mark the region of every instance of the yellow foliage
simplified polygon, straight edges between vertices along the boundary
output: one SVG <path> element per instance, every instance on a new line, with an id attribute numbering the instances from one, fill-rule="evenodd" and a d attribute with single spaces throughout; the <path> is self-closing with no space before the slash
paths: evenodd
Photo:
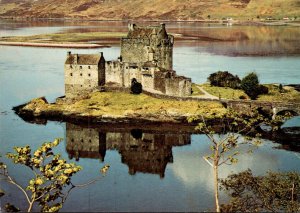
<path id="1" fill-rule="evenodd" d="M 38 185 L 42 185 L 44 182 L 42 178 L 38 178 L 35 180 L 35 184 Z"/>

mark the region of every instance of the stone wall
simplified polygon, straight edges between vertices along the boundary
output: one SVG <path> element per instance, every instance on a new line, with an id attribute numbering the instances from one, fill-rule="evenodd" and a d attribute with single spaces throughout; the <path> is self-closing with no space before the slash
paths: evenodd
<path id="1" fill-rule="evenodd" d="M 152 73 L 152 75 L 150 74 L 142 74 L 142 79 L 141 83 L 143 88 L 143 90 L 149 91 L 153 90 L 154 86 L 154 77 Z"/>
<path id="2" fill-rule="evenodd" d="M 135 63 L 142 63 L 148 61 L 149 56 L 148 55 L 148 51 L 147 46 L 151 45 L 149 39 L 138 39 L 122 38 L 121 41 L 121 55 L 122 61 L 126 62 Z"/>
<path id="3" fill-rule="evenodd" d="M 108 83 L 113 82 L 118 84 L 121 86 L 123 86 L 124 79 L 123 78 L 123 63 L 122 63 L 118 61 L 107 61 L 105 64 L 105 82 Z"/>
<path id="4" fill-rule="evenodd" d="M 168 45 L 164 45 L 157 49 L 154 55 L 154 61 L 155 59 L 158 63 L 158 66 L 168 70 L 172 70 L 173 68 L 173 44 L 166 44 Z"/>
<path id="5" fill-rule="evenodd" d="M 102 86 L 105 85 L 106 79 L 105 81 L 106 76 L 106 72 L 105 70 L 106 66 L 106 62 L 103 56 L 103 53 L 101 53 L 101 57 L 102 56 L 99 63 L 98 68 L 98 86 Z"/>
<path id="6" fill-rule="evenodd" d="M 143 63 L 154 60 L 157 61 L 157 66 L 169 70 L 173 70 L 173 38 L 170 34 L 168 37 L 170 39 L 163 39 L 158 41 L 156 40 L 153 41 L 149 39 L 121 38 L 121 57 L 123 62 L 134 63 Z"/>
<path id="7" fill-rule="evenodd" d="M 131 87 L 131 82 L 134 77 L 138 82 L 140 82 L 142 81 L 141 68 L 135 65 L 130 65 L 127 63 L 125 63 L 124 76 L 124 80 L 123 85 L 126 87 Z"/>
<path id="8" fill-rule="evenodd" d="M 68 98 L 82 95 L 84 93 L 88 93 L 94 90 L 98 87 L 99 81 L 98 83 L 99 79 L 98 65 L 81 65 L 71 64 L 73 65 L 66 64 L 64 68 L 65 72 L 65 94 Z"/>

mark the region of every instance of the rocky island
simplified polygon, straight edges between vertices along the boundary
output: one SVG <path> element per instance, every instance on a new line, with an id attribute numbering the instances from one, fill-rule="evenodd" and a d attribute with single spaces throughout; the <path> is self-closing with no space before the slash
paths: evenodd
<path id="1" fill-rule="evenodd" d="M 281 95 L 270 101 L 269 96 L 265 96 L 266 101 L 231 100 L 225 95 L 228 91 L 222 93 L 222 100 L 220 94 L 224 89 L 216 88 L 219 94 L 218 98 L 212 87 L 200 86 L 193 83 L 190 77 L 180 76 L 173 69 L 173 51 L 174 37 L 166 32 L 165 23 L 158 26 L 138 26 L 134 24 L 128 24 L 128 33 L 126 37 L 121 38 L 121 52 L 117 60 L 111 61 L 106 61 L 103 53 L 97 54 L 80 54 L 68 52 L 64 65 L 65 77 L 65 96 L 58 98 L 55 103 L 49 104 L 45 98 L 37 98 L 23 105 L 14 108 L 17 114 L 26 119 L 32 118 L 90 123 L 158 123 L 178 123 L 187 124 L 188 117 L 203 117 L 213 123 L 224 116 L 229 107 L 246 114 L 253 108 L 261 108 L 274 118 L 278 112 L 290 110 L 297 114 L 300 110 L 299 104 L 287 104 L 273 101 L 282 99 Z M 290 89 L 291 100 L 297 100 L 298 92 Z M 275 94 L 274 86 L 269 86 L 270 91 Z M 243 97 L 248 95 L 234 91 L 229 93 L 242 94 Z M 214 95 L 210 95 L 201 87 L 204 87 Z M 195 94 L 204 92 L 204 96 L 195 96 Z"/>

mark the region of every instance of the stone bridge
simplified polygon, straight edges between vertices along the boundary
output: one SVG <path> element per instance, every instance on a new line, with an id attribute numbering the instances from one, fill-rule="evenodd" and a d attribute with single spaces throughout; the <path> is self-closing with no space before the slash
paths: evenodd
<path id="1" fill-rule="evenodd" d="M 282 115 L 286 112 L 290 113 L 294 116 L 299 116 L 300 114 L 300 103 L 294 103 L 274 102 L 260 101 L 240 100 L 224 100 L 225 99 L 221 100 L 221 102 L 225 107 L 229 107 L 234 109 L 235 110 L 246 112 L 253 108 L 257 108 L 263 110 L 272 116 L 273 120 L 277 115 Z"/>

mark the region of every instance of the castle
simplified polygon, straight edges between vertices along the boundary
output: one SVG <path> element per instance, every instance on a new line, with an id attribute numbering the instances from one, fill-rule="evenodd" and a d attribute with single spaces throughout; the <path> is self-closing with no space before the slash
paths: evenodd
<path id="1" fill-rule="evenodd" d="M 174 37 L 166 33 L 165 25 L 141 27 L 134 24 L 129 24 L 127 37 L 121 39 L 121 52 L 118 60 L 112 61 L 106 61 L 102 52 L 99 54 L 74 54 L 68 53 L 64 68 L 65 72 L 65 94 L 67 98 L 73 98 L 99 89 L 99 87 L 105 86 L 125 88 L 130 88 L 133 79 L 142 84 L 142 89 L 148 92 L 160 94 L 164 94 L 174 96 L 187 96 L 191 94 L 191 79 L 183 76 L 178 76 L 173 69 L 173 51 Z"/>

